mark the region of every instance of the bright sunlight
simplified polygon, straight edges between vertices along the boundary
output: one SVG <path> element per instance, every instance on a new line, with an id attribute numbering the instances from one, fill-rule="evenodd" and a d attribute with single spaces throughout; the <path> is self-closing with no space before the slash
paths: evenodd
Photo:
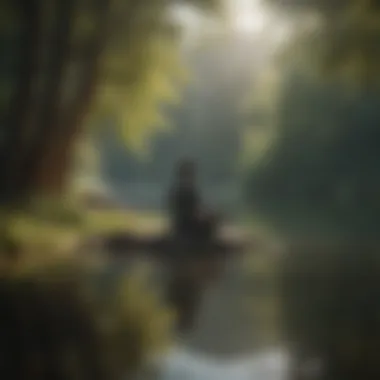
<path id="1" fill-rule="evenodd" d="M 254 1 L 250 0 L 229 0 L 227 3 L 230 22 L 233 29 L 238 33 L 243 33 L 250 34 L 259 33 L 263 32 L 265 28 L 269 22 L 269 17 L 265 9 L 259 0 Z"/>

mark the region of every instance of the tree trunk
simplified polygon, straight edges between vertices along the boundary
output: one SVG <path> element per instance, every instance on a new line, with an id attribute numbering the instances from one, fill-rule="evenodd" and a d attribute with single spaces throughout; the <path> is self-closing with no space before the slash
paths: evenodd
<path id="1" fill-rule="evenodd" d="M 75 5 L 75 0 L 56 1 L 55 6 L 56 27 L 52 34 L 49 46 L 49 63 L 46 76 L 46 86 L 43 97 L 41 117 L 34 126 L 34 130 L 25 153 L 21 158 L 21 165 L 18 171 L 16 182 L 19 188 L 23 191 L 21 195 L 23 199 L 31 195 L 30 179 L 33 174 L 33 169 L 46 148 L 46 144 L 51 142 L 54 130 L 60 121 L 60 113 L 62 96 L 62 92 L 64 87 L 65 71 L 69 60 L 71 36 L 71 29 Z"/>
<path id="2" fill-rule="evenodd" d="M 33 193 L 43 196 L 54 197 L 59 197 L 65 192 L 70 173 L 71 163 L 71 157 L 73 156 L 75 143 L 77 139 L 77 134 L 70 135 L 68 134 L 63 134 L 60 138 L 56 138 L 48 144 L 47 150 L 43 152 L 43 157 L 40 161 L 33 179 Z"/>
<path id="3" fill-rule="evenodd" d="M 83 73 L 81 83 L 79 84 L 78 95 L 67 112 L 67 116 L 63 118 L 56 126 L 51 126 L 49 136 L 41 141 L 39 157 L 30 173 L 28 186 L 33 189 L 33 192 L 41 196 L 56 197 L 60 197 L 66 189 L 67 181 L 70 174 L 71 160 L 72 155 L 75 144 L 80 133 L 87 114 L 95 93 L 95 88 L 97 83 L 99 66 L 101 56 L 107 36 L 108 16 L 108 12 L 110 4 L 110 0 L 98 0 L 96 9 L 97 27 L 82 66 Z"/>
<path id="4" fill-rule="evenodd" d="M 20 69 L 16 83 L 16 89 L 10 105 L 6 126 L 5 137 L 0 150 L 0 178 L 2 186 L 0 192 L 0 203 L 7 204 L 18 191 L 14 182 L 14 174 L 17 170 L 16 163 L 18 160 L 18 155 L 22 154 L 22 141 L 24 137 L 23 132 L 31 114 L 34 103 L 33 94 L 33 87 L 37 69 L 39 57 L 39 50 L 41 35 L 41 10 L 37 0 L 20 0 L 18 4 L 24 27 L 23 34 L 22 51 Z"/>

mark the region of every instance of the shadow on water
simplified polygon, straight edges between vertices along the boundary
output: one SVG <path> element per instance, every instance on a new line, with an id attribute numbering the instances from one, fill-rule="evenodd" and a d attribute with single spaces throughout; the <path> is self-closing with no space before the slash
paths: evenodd
<path id="1" fill-rule="evenodd" d="M 252 320 L 248 318 L 244 323 L 241 315 L 243 311 L 239 306 L 239 295 L 242 291 L 241 263 L 237 262 L 230 264 L 223 277 L 205 299 L 196 329 L 181 339 L 177 337 L 177 344 L 164 354 L 155 360 L 154 375 L 142 376 L 143 380 L 153 379 L 158 380 L 257 380 L 285 380 L 289 367 L 289 355 L 285 350 L 276 346 L 265 349 L 255 342 L 255 333 L 251 334 Z M 232 337 L 238 337 L 238 342 L 233 341 Z"/>

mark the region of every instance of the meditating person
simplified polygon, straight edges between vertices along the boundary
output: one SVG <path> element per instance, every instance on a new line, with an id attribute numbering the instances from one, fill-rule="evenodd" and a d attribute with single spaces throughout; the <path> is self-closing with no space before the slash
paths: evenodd
<path id="1" fill-rule="evenodd" d="M 198 241 L 208 241 L 214 238 L 217 225 L 217 219 L 214 213 L 208 210 L 203 206 L 196 179 L 196 167 L 194 162 L 190 160 L 182 160 L 178 165 L 173 186 L 171 189 L 169 197 L 169 207 L 173 232 L 178 237 L 183 238 L 187 238 Z"/>

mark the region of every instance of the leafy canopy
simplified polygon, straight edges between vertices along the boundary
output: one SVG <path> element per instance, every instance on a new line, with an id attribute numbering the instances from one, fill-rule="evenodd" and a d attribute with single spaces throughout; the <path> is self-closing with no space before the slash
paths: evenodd
<path id="1" fill-rule="evenodd" d="M 297 52 L 306 60 L 308 65 L 318 62 L 323 69 L 323 72 L 348 78 L 354 78 L 363 84 L 369 84 L 379 78 L 380 48 L 378 43 L 380 36 L 380 7 L 379 2 L 371 0 L 266 0 L 271 4 L 292 15 L 296 22 L 304 21 L 303 27 L 299 29 L 299 36 L 293 44 L 292 54 Z M 309 16 L 316 22 L 305 22 L 312 19 Z"/>

